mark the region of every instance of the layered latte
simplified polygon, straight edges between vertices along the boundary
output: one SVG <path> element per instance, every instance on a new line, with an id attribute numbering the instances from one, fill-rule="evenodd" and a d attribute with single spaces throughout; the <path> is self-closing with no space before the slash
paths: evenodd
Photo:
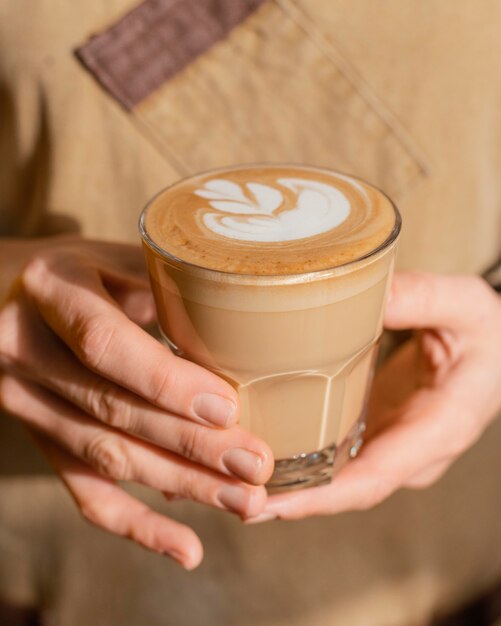
<path id="1" fill-rule="evenodd" d="M 198 175 L 180 182 L 157 195 L 142 214 L 141 228 L 162 333 L 174 352 L 213 370 L 236 386 L 241 399 L 241 424 L 269 442 L 278 462 L 272 485 L 282 488 L 314 484 L 330 479 L 333 463 L 356 453 L 363 427 L 366 398 L 382 323 L 383 308 L 400 225 L 398 213 L 385 194 L 361 180 L 335 172 L 302 166 L 264 165 L 236 167 Z"/>

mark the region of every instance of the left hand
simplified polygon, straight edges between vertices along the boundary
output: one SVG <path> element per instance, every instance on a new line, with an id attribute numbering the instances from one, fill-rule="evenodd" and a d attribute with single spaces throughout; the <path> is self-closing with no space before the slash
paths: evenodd
<path id="1" fill-rule="evenodd" d="M 6 294 L 5 302 L 0 302 L 0 406 L 26 426 L 69 491 L 84 518 L 109 532 L 129 538 L 147 548 L 170 556 L 188 570 L 200 564 L 204 552 L 198 535 L 189 527 L 151 509 L 125 491 L 122 482 L 136 482 L 164 493 L 168 500 L 186 498 L 246 517 L 259 515 L 267 501 L 264 485 L 273 470 L 271 449 L 257 437 L 236 425 L 238 414 L 238 397 L 233 387 L 207 369 L 175 355 L 142 328 L 155 320 L 154 302 L 146 277 L 143 252 L 139 246 L 69 237 L 54 237 L 41 240 L 14 240 L 0 243 L 0 291 Z"/>
<path id="2" fill-rule="evenodd" d="M 389 329 L 415 329 L 414 337 L 395 352 L 377 373 L 369 405 L 367 441 L 358 458 L 350 462 L 329 485 L 270 497 L 264 512 L 249 522 L 264 521 L 277 518 L 298 519 L 314 515 L 336 514 L 343 511 L 368 509 L 383 501 L 400 488 L 424 488 L 435 482 L 463 452 L 473 445 L 501 408 L 501 300 L 485 281 L 473 276 L 445 276 L 410 272 L 395 275 L 384 324 Z"/>

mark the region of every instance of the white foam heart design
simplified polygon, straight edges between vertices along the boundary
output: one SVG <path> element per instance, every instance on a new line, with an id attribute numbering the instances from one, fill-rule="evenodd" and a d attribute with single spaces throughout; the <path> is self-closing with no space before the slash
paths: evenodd
<path id="1" fill-rule="evenodd" d="M 203 188 L 194 191 L 195 195 L 209 200 L 209 205 L 219 213 L 206 213 L 203 217 L 204 225 L 217 234 L 234 239 L 259 242 L 282 242 L 319 235 L 341 224 L 350 214 L 350 203 L 347 197 L 336 187 L 316 181 L 298 178 L 282 178 L 277 180 L 278 185 L 293 191 L 297 197 L 296 207 L 274 214 L 283 203 L 284 199 L 283 193 L 277 188 L 253 182 L 245 183 L 246 193 L 240 185 L 225 179 L 216 179 L 206 182 Z"/>

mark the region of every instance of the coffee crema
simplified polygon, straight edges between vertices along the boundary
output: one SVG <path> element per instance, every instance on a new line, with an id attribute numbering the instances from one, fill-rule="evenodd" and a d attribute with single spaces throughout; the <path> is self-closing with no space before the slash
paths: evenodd
<path id="1" fill-rule="evenodd" d="M 318 168 L 290 165 L 249 165 L 209 172 L 180 181 L 159 194 L 143 216 L 143 227 L 150 240 L 166 253 L 182 261 L 209 269 L 240 274 L 263 275 L 297 274 L 336 267 L 363 258 L 381 246 L 394 231 L 396 215 L 393 205 L 387 197 L 371 185 L 350 176 Z"/>
<path id="2" fill-rule="evenodd" d="M 385 195 L 370 185 L 341 173 L 295 165 L 254 165 L 229 168 L 201 174 L 175 184 L 155 197 L 142 213 L 140 228 L 163 340 L 176 355 L 193 361 L 227 380 L 238 392 L 240 400 L 239 424 L 269 443 L 277 464 L 267 488 L 278 490 L 325 484 L 359 450 L 379 339 L 382 332 L 384 307 L 393 267 L 400 226 L 399 212 Z"/>

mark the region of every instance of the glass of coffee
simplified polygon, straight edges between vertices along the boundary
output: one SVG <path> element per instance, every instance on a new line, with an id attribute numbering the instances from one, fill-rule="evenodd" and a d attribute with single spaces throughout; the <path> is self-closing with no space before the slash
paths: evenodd
<path id="1" fill-rule="evenodd" d="M 180 181 L 156 195 L 141 213 L 140 228 L 162 336 L 174 353 L 214 371 L 237 388 L 241 402 L 240 424 L 268 442 L 276 458 L 275 471 L 267 487 L 274 492 L 328 483 L 336 471 L 357 454 L 362 442 L 368 393 L 372 378 L 386 300 L 401 223 L 399 211 L 384 193 L 358 178 L 325 169 L 296 165 L 267 164 L 238 166 L 207 172 Z"/>

